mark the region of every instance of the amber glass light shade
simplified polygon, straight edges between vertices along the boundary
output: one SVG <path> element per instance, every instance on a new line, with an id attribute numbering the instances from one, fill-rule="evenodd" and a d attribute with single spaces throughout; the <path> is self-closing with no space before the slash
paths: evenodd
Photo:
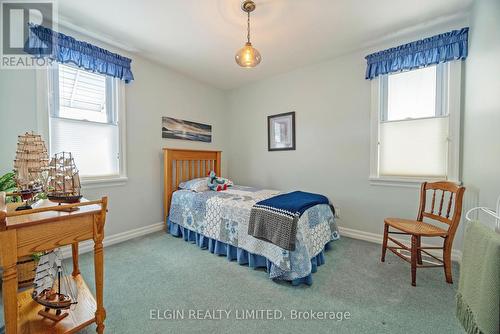
<path id="1" fill-rule="evenodd" d="M 261 62 L 262 58 L 258 50 L 254 48 L 253 47 L 251 43 L 247 42 L 243 48 L 242 48 L 236 53 L 235 57 L 236 63 L 242 67 L 248 68 L 252 68 L 256 66 Z"/>

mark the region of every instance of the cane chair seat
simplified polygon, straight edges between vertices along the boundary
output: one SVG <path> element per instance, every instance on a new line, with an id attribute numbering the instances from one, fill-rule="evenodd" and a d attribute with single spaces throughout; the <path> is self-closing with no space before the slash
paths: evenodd
<path id="1" fill-rule="evenodd" d="M 386 218 L 385 223 L 394 228 L 401 231 L 405 232 L 409 234 L 421 236 L 445 236 L 449 233 L 447 231 L 434 225 L 414 220 L 395 218 Z"/>

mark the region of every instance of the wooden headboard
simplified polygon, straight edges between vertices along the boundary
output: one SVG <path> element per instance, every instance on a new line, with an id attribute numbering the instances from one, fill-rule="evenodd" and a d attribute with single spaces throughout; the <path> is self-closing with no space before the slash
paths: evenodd
<path id="1" fill-rule="evenodd" d="M 164 219 L 168 215 L 173 191 L 177 191 L 179 183 L 190 179 L 207 176 L 208 172 L 214 170 L 220 177 L 221 167 L 221 151 L 190 150 L 186 149 L 179 149 L 163 148 L 164 160 Z"/>

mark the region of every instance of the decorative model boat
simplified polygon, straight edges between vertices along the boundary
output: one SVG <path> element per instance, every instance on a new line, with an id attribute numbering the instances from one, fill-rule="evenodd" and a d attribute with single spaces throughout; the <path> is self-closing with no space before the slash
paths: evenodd
<path id="1" fill-rule="evenodd" d="M 55 250 L 41 256 L 36 271 L 34 282 L 34 289 L 32 293 L 32 297 L 34 301 L 44 306 L 45 310 L 40 310 L 37 314 L 54 321 L 59 321 L 67 316 L 67 312 L 63 313 L 62 310 L 69 309 L 72 305 L 77 303 L 77 297 L 78 293 L 77 288 L 68 275 L 65 275 L 62 265 L 62 256 L 60 250 Z M 50 313 L 50 309 L 55 310 L 55 314 Z"/>
<path id="2" fill-rule="evenodd" d="M 26 201 L 25 205 L 18 208 L 17 210 L 32 209 L 28 204 L 28 200 L 32 199 L 35 195 L 43 190 L 45 175 L 48 164 L 48 156 L 46 147 L 44 142 L 40 135 L 32 133 L 26 133 L 23 135 L 18 136 L 18 141 L 16 153 L 16 157 L 14 161 L 14 169 L 16 185 L 18 189 L 16 194 Z"/>
<path id="3" fill-rule="evenodd" d="M 48 187 L 47 192 L 47 196 L 49 200 L 59 203 L 78 203 L 82 196 L 80 192 L 81 186 L 79 176 L 79 172 L 75 164 L 72 154 L 69 152 L 62 152 L 54 155 L 49 164 Z"/>

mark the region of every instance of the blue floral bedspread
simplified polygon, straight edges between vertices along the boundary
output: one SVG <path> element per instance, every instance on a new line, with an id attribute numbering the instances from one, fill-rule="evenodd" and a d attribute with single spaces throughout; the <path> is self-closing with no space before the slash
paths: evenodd
<path id="1" fill-rule="evenodd" d="M 265 257 L 275 264 L 270 273 L 270 278 L 290 280 L 308 276 L 311 272 L 311 258 L 320 253 L 328 242 L 339 239 L 339 235 L 332 211 L 328 205 L 317 205 L 305 211 L 298 222 L 296 247 L 295 251 L 288 251 L 268 242 L 254 238 L 248 234 L 248 225 L 252 206 L 257 202 L 275 196 L 281 192 L 240 186 L 233 186 L 227 190 L 219 192 L 209 191 L 198 193 L 186 190 L 179 190 L 173 193 L 169 217 L 170 221 L 205 236 Z"/>

